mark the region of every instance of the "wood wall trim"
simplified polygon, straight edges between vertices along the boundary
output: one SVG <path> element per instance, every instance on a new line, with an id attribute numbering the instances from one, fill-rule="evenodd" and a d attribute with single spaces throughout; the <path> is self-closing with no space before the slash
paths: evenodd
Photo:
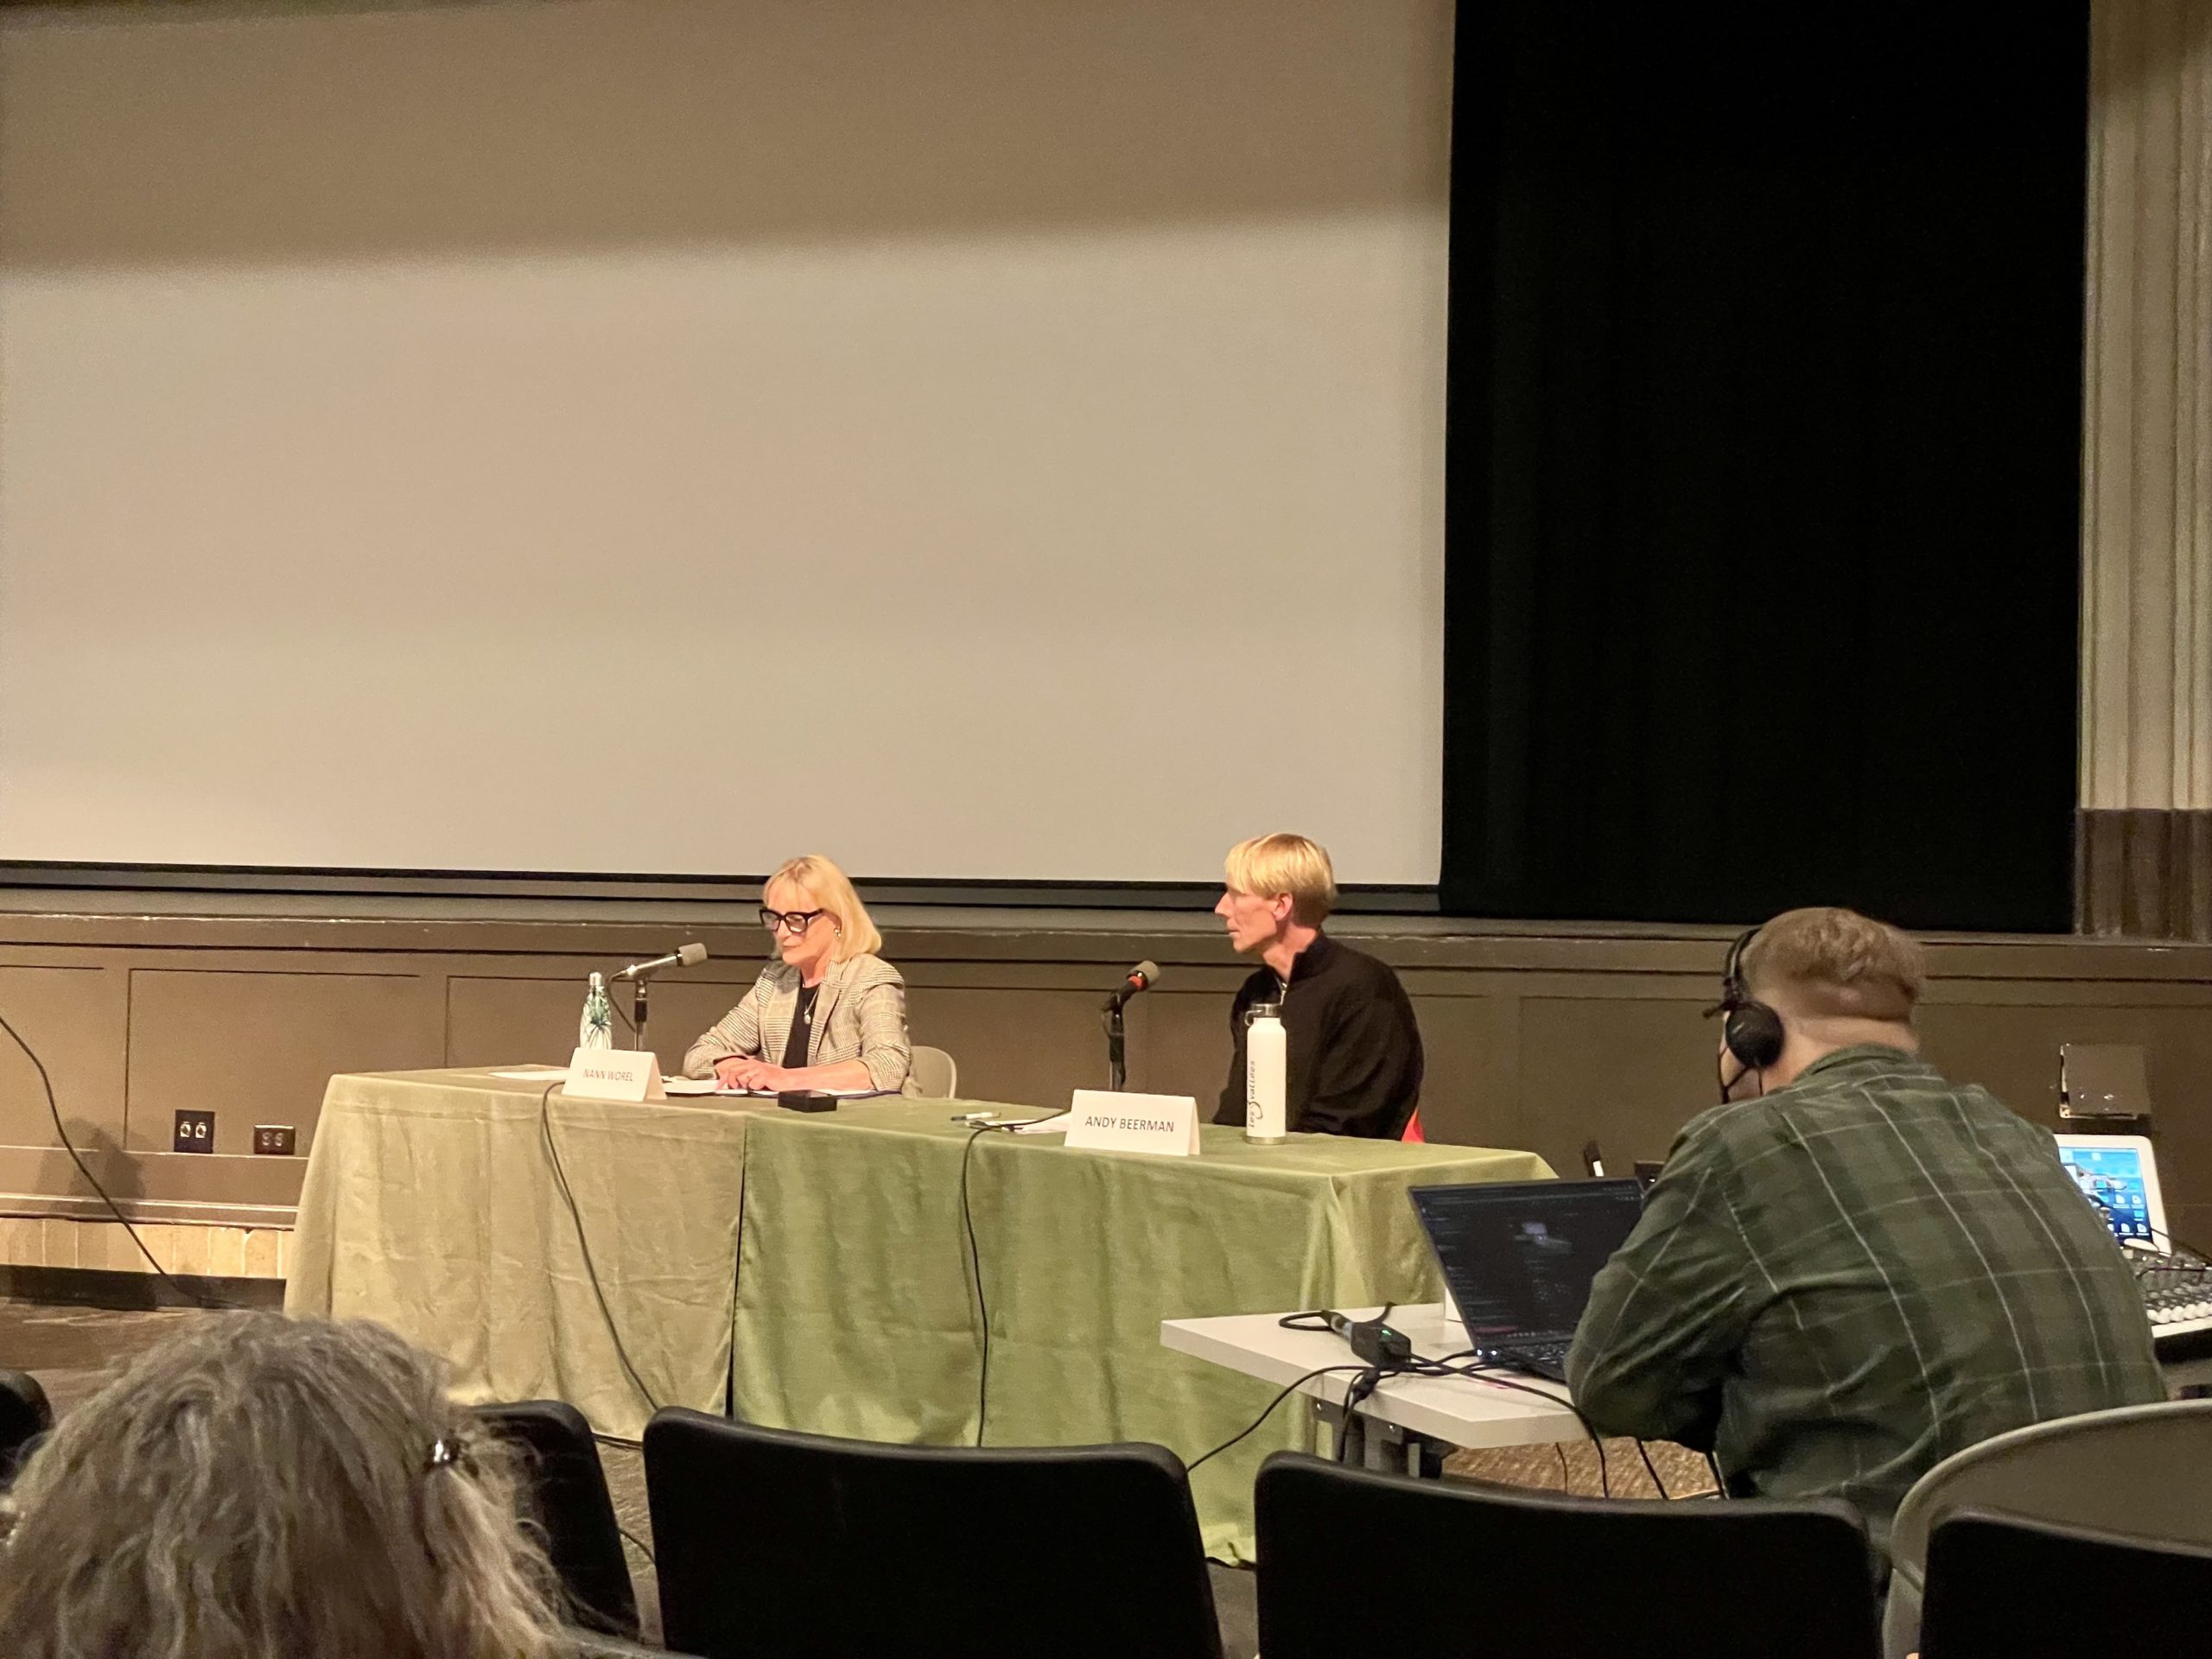
<path id="1" fill-rule="evenodd" d="M 42 1051 L 74 1140 L 131 1213 L 213 1219 L 234 1208 L 263 1221 L 296 1204 L 304 1160 L 245 1156 L 256 1122 L 291 1123 L 306 1151 L 330 1072 L 566 1058 L 587 972 L 702 937 L 718 957 L 655 987 L 653 1033 L 665 1065 L 738 999 L 756 974 L 764 942 L 748 917 L 581 916 L 556 901 L 543 913 L 346 916 L 61 911 L 50 903 L 0 907 L 0 1007 Z M 1497 927 L 1431 918 L 1345 917 L 1336 931 L 1398 967 L 1414 1003 L 1429 1060 L 1422 1117 L 1433 1139 L 1532 1147 L 1567 1170 L 1592 1135 L 1615 1160 L 1663 1155 L 1679 1126 L 1710 1100 L 1713 1027 L 1698 1016 L 1713 998 L 1730 929 Z M 969 1093 L 1020 1103 L 1065 1104 L 1070 1088 L 1099 1084 L 1105 1064 L 1097 1006 L 1122 965 L 1149 956 L 1166 969 L 1160 986 L 1129 1009 L 1132 1085 L 1216 1099 L 1227 1066 L 1229 999 L 1245 972 L 1207 914 L 912 911 L 885 912 L 888 957 L 906 973 L 915 1038 L 953 1050 Z M 2057 1044 L 2130 1040 L 2147 1046 L 2170 1205 L 2212 1204 L 2212 943 L 1942 935 L 1929 941 L 1934 978 L 1921 1020 L 1933 1060 L 1963 1080 L 1983 1082 L 2029 1118 L 2054 1125 Z M 96 1201 L 57 1147 L 35 1073 L 0 1042 L 0 1200 L 89 1217 Z M 167 1151 L 175 1109 L 216 1109 L 218 1156 Z"/>

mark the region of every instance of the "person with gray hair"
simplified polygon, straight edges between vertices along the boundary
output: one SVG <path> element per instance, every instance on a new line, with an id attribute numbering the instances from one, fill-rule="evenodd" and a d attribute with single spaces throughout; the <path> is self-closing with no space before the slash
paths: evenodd
<path id="1" fill-rule="evenodd" d="M 91 1400 L 70 1412 L 30 1458 L 7 1501 L 13 1525 L 0 1559 L 0 1652 L 16 1659 L 544 1659 L 569 1650 L 551 1570 L 516 1518 L 514 1475 L 505 1444 L 446 1394 L 442 1364 L 380 1326 L 246 1313 L 201 1318 L 143 1356 Z"/>

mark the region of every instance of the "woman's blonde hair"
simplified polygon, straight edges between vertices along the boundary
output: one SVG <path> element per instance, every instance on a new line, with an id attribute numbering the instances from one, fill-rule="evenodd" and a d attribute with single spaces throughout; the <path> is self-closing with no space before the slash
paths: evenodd
<path id="1" fill-rule="evenodd" d="M 1293 918 L 1304 925 L 1319 926 L 1332 911 L 1337 895 L 1332 864 L 1325 849 L 1302 836 L 1276 832 L 1250 839 L 1232 847 L 1225 860 L 1225 874 L 1231 888 L 1268 899 L 1284 893 L 1293 898 Z"/>
<path id="2" fill-rule="evenodd" d="M 882 938 L 849 878 L 836 863 L 823 855 L 804 855 L 787 861 L 769 877 L 763 889 L 765 901 L 767 888 L 780 880 L 798 886 L 818 907 L 829 912 L 836 924 L 837 939 L 831 956 L 837 961 L 880 950 Z"/>
<path id="3" fill-rule="evenodd" d="M 441 1364 L 379 1325 L 300 1320 L 258 1313 L 201 1318 L 143 1356 L 93 1398 L 72 1410 L 29 1460 L 7 1503 L 15 1524 L 0 1559 L 0 1652 L 17 1659 L 267 1659 L 280 1653 L 332 1659 L 546 1659 L 563 1650 L 551 1570 L 516 1519 L 512 1465 L 505 1444 L 446 1395 Z"/>

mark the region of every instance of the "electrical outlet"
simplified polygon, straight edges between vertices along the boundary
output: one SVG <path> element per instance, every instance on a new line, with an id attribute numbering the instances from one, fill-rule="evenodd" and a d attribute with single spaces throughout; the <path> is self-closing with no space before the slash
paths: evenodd
<path id="1" fill-rule="evenodd" d="M 293 1125 L 258 1125 L 254 1128 L 252 1147 L 254 1154 L 261 1155 L 293 1155 L 296 1148 L 296 1132 Z"/>
<path id="2" fill-rule="evenodd" d="M 213 1150 L 215 1114 L 211 1110 L 178 1109 L 175 1114 L 174 1151 L 180 1153 L 211 1154 Z"/>

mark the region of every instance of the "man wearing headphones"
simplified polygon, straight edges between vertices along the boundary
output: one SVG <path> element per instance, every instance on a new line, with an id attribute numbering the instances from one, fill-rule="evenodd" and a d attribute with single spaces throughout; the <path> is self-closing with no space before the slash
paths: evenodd
<path id="1" fill-rule="evenodd" d="M 2048 1418 L 2164 1398 L 2142 1300 L 2117 1243 L 2058 1162 L 2054 1139 L 1975 1086 L 1952 1084 L 1920 1058 L 1912 1014 L 1925 979 L 1920 949 L 1897 930 L 1840 908 L 1789 911 L 1735 942 L 1724 977 L 1719 1105 L 1694 1118 L 1678 1137 L 1632 1236 L 1597 1276 L 1567 1364 L 1574 1400 L 1599 1432 L 1675 1441 L 1714 1452 L 1732 1493 L 1797 1498 L 1840 1496 L 1860 1508 L 1878 1545 L 1911 1482 L 1946 1456 L 2003 1431 Z"/>

